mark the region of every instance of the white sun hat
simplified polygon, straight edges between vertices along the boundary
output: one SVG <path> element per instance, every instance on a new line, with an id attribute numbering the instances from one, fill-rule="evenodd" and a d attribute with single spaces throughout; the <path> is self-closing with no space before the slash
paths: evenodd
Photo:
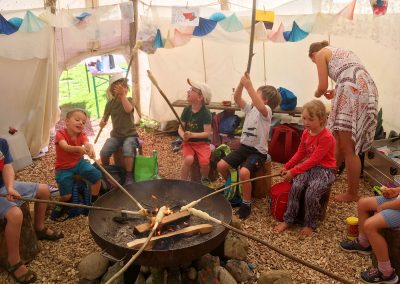
<path id="1" fill-rule="evenodd" d="M 204 98 L 204 100 L 205 104 L 209 104 L 211 100 L 212 96 L 212 93 L 210 87 L 205 83 L 200 82 L 191 80 L 188 78 L 187 77 L 187 81 L 189 85 L 195 88 L 200 90 Z"/>

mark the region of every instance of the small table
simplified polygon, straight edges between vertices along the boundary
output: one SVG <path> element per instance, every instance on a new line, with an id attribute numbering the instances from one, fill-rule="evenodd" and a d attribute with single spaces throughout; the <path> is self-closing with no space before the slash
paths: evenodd
<path id="1" fill-rule="evenodd" d="M 96 103 L 96 109 L 98 118 L 100 118 L 99 105 L 98 100 L 97 87 L 98 87 L 107 83 L 108 84 L 111 76 L 123 73 L 125 71 L 122 69 L 111 70 L 108 72 L 100 72 L 91 70 L 89 69 L 90 74 L 92 75 L 92 79 L 94 92 Z M 96 78 L 100 80 L 102 82 L 96 83 L 96 82 Z"/>
<path id="2" fill-rule="evenodd" d="M 232 110 L 236 111 L 241 109 L 235 104 L 228 106 L 223 105 L 222 102 L 211 102 L 207 105 L 207 108 L 211 109 L 224 110 Z M 288 111 L 283 110 L 279 107 L 274 110 L 273 109 L 273 113 L 279 113 L 288 114 L 292 116 L 301 116 L 302 111 L 302 107 L 296 107 L 294 110 Z M 187 101 L 188 100 L 177 100 L 172 103 L 173 106 L 178 107 L 185 107 L 189 105 Z"/>

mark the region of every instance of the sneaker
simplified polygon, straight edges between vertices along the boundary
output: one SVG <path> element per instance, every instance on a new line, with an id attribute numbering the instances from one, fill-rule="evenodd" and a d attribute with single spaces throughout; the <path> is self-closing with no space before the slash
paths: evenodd
<path id="1" fill-rule="evenodd" d="M 373 267 L 365 271 L 360 274 L 362 281 L 366 283 L 389 283 L 387 284 L 393 283 L 393 284 L 397 283 L 399 279 L 394 270 L 393 271 L 391 275 L 387 277 L 383 276 L 382 272 L 380 272 L 377 268 Z"/>
<path id="2" fill-rule="evenodd" d="M 340 242 L 340 248 L 345 251 L 350 252 L 356 252 L 365 255 L 369 255 L 372 253 L 372 249 L 371 246 L 369 246 L 365 248 L 360 245 L 357 239 L 351 241 L 347 240 Z"/>
<path id="3" fill-rule="evenodd" d="M 53 209 L 51 213 L 50 218 L 51 220 L 56 221 L 62 217 L 66 212 L 66 208 L 64 206 L 60 205 L 56 205 Z"/>
<path id="4" fill-rule="evenodd" d="M 239 210 L 235 213 L 240 219 L 244 220 L 248 218 L 251 213 L 251 205 L 247 205 L 243 203 L 241 203 Z"/>
<path id="5" fill-rule="evenodd" d="M 133 183 L 133 179 L 132 176 L 128 175 L 129 176 L 126 176 L 124 185 L 126 186 L 132 184 Z"/>

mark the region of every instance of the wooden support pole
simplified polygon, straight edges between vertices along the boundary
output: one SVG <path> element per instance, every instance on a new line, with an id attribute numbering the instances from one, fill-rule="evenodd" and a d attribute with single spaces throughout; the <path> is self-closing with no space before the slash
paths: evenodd
<path id="1" fill-rule="evenodd" d="M 130 26 L 130 54 L 132 58 L 133 56 L 131 71 L 132 69 L 132 97 L 135 104 L 138 116 L 141 117 L 140 91 L 139 70 L 139 57 L 138 53 L 133 50 L 137 40 L 138 22 L 138 6 L 139 0 L 132 0 L 133 3 L 134 21 Z"/>

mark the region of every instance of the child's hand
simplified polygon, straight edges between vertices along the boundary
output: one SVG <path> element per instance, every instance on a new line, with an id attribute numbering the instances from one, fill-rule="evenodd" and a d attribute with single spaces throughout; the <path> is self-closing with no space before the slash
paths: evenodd
<path id="1" fill-rule="evenodd" d="M 251 87 L 252 85 L 252 83 L 250 77 L 248 73 L 245 73 L 244 77 L 243 75 L 240 81 L 241 84 L 247 89 Z"/>
<path id="2" fill-rule="evenodd" d="M 100 127 L 103 128 L 106 126 L 107 122 L 105 121 L 103 120 L 105 119 L 101 119 L 100 123 L 99 124 Z"/>
<path id="3" fill-rule="evenodd" d="M 125 96 L 127 95 L 127 91 L 125 87 L 120 84 L 117 84 L 117 85 L 113 87 L 112 92 L 115 96 L 116 98 L 120 97 Z"/>
<path id="4" fill-rule="evenodd" d="M 383 187 L 381 188 L 382 194 L 384 197 L 389 199 L 397 197 L 400 194 L 395 190 L 397 189 L 391 188 Z"/>
<path id="5" fill-rule="evenodd" d="M 80 155 L 84 156 L 83 155 L 87 154 L 87 151 L 85 147 L 77 146 L 77 151 Z"/>
<path id="6" fill-rule="evenodd" d="M 335 95 L 335 90 L 333 89 L 329 90 L 327 90 L 324 94 L 325 97 L 329 100 L 333 99 Z"/>
<path id="7" fill-rule="evenodd" d="M 291 171 L 287 171 L 287 172 L 284 177 L 284 181 L 287 182 L 291 182 L 293 179 L 293 177 L 291 173 L 289 172 Z"/>
<path id="8" fill-rule="evenodd" d="M 280 171 L 280 175 L 282 176 L 285 176 L 287 174 L 288 170 L 284 168 Z"/>
<path id="9" fill-rule="evenodd" d="M 89 144 L 88 144 L 84 146 L 86 151 L 86 153 L 91 159 L 95 159 L 95 152 L 93 146 Z"/>
<path id="10" fill-rule="evenodd" d="M 190 131 L 185 131 L 183 136 L 183 140 L 186 141 L 190 140 L 189 139 L 192 135 Z"/>

